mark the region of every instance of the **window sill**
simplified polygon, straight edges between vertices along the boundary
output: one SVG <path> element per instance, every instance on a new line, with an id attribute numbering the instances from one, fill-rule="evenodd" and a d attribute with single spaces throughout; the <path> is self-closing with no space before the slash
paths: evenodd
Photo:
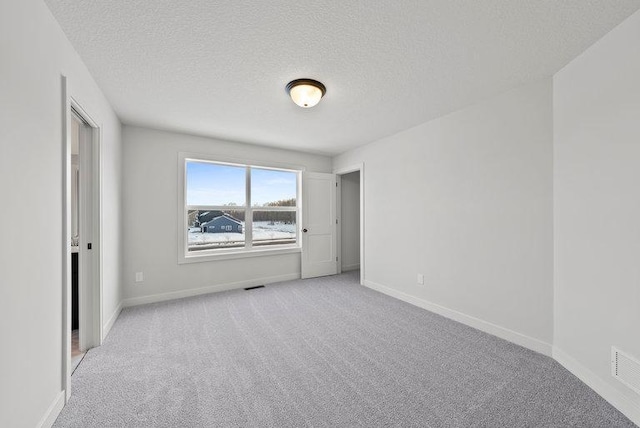
<path id="1" fill-rule="evenodd" d="M 269 249 L 256 249 L 248 251 L 232 251 L 216 254 L 209 253 L 200 255 L 191 255 L 187 256 L 183 255 L 179 256 L 178 264 L 186 264 L 204 262 L 237 259 L 249 258 L 267 256 L 271 256 L 288 254 L 301 253 L 301 247 L 287 247 L 289 248 Z"/>

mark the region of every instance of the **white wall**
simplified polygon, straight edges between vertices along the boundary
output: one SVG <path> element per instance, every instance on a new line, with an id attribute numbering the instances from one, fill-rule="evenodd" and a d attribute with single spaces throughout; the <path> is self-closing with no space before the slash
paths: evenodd
<path id="1" fill-rule="evenodd" d="M 626 406 L 627 415 L 640 425 L 640 397 L 610 376 L 610 352 L 612 344 L 640 359 L 640 54 L 640 11 L 615 29 L 554 76 L 554 83 L 555 289 L 555 351 L 574 372 L 582 371 L 582 377 L 608 399 L 613 399 L 621 410 Z"/>
<path id="2" fill-rule="evenodd" d="M 196 293 L 197 289 L 208 287 L 208 291 L 238 287 L 251 281 L 270 281 L 291 279 L 300 276 L 300 254 L 292 254 L 184 264 L 178 265 L 178 231 L 177 227 L 178 203 L 178 154 L 182 152 L 219 155 L 225 159 L 229 157 L 267 165 L 272 162 L 291 164 L 305 167 L 308 171 L 331 172 L 331 161 L 329 157 L 231 142 L 135 127 L 125 126 L 123 131 L 124 147 L 124 242 L 124 274 L 125 296 L 128 304 L 143 303 L 159 298 L 178 297 Z M 135 272 L 144 272 L 144 283 L 134 283 Z"/>
<path id="3" fill-rule="evenodd" d="M 62 344 L 62 186 L 63 168 L 62 145 L 62 111 L 61 74 L 68 75 L 72 93 L 103 127 L 104 233 L 105 237 L 104 272 L 105 314 L 111 314 L 120 299 L 120 263 L 121 243 L 120 186 L 121 132 L 119 122 L 103 95 L 42 1 L 2 1 L 0 5 L 0 181 L 2 200 L 0 219 L 0 340 L 3 349 L 0 353 L 0 427 L 35 427 L 59 397 L 61 390 Z"/>
<path id="4" fill-rule="evenodd" d="M 354 270 L 360 268 L 360 172 L 356 171 L 341 176 L 341 190 L 340 194 L 341 204 L 341 212 L 340 216 L 341 224 L 341 265 L 342 271 Z"/>
<path id="5" fill-rule="evenodd" d="M 406 298 L 437 305 L 446 314 L 462 313 L 468 322 L 500 334 L 541 350 L 553 340 L 560 359 L 638 422 L 637 396 L 609 376 L 609 354 L 611 344 L 640 357 L 640 268 L 640 203 L 637 196 L 640 179 L 640 59 L 635 48 L 640 43 L 640 12 L 636 14 L 553 77 L 536 83 L 335 157 L 334 168 L 365 162 L 367 281 Z M 184 151 L 299 164 L 311 171 L 331 171 L 329 158 L 126 126 L 123 170 L 120 124 L 110 106 L 42 1 L 0 2 L 0 182 L 3 205 L 0 216 L 0 341 L 13 351 L 0 353 L 0 426 L 35 427 L 55 403 L 61 389 L 61 369 L 62 221 L 61 74 L 68 75 L 72 94 L 102 127 L 104 318 L 107 323 L 122 300 L 121 278 L 131 301 L 160 293 L 187 293 L 199 287 L 225 285 L 267 277 L 276 278 L 300 275 L 299 254 L 177 265 L 177 152 Z M 46 211 L 48 228 L 28 228 L 32 215 Z M 553 231 L 555 227 L 555 297 L 552 285 Z M 135 271 L 145 271 L 145 283 L 132 285 Z M 401 233 L 387 225 L 395 218 L 405 227 Z M 416 273 L 425 273 L 426 286 L 416 285 Z M 124 179 L 126 211 L 122 215 L 121 186 Z M 551 187 L 555 186 L 555 216 L 553 212 Z M 552 150 L 552 126 L 556 145 Z"/>
<path id="6" fill-rule="evenodd" d="M 549 353 L 552 340 L 553 255 L 552 220 L 552 81 L 546 79 L 338 156 L 334 160 L 334 170 L 364 161 L 365 215 L 365 283 L 411 301 L 434 304 L 425 306 L 538 350 Z M 425 274 L 425 286 L 417 286 L 417 273 Z"/>

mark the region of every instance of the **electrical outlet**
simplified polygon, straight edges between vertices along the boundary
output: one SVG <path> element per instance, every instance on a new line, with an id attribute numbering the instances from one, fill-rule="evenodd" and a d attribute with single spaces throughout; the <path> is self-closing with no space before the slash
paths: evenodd
<path id="1" fill-rule="evenodd" d="M 417 274 L 417 284 L 422 285 L 424 285 L 424 275 L 422 274 Z"/>
<path id="2" fill-rule="evenodd" d="M 144 277 L 143 272 L 136 272 L 135 275 L 135 282 L 142 282 L 144 281 Z"/>

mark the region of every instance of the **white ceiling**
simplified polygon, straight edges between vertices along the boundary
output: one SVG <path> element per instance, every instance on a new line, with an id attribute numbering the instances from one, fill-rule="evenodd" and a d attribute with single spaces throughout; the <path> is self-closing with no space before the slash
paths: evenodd
<path id="1" fill-rule="evenodd" d="M 435 118 L 521 84 L 553 74 L 640 7 L 640 0 L 396 0 L 340 1 L 317 0 L 275 1 L 217 0 L 163 1 L 99 0 L 45 0 L 123 122 L 226 139 L 329 154 L 336 154 Z M 283 89 L 290 80 L 307 77 L 323 81 L 328 93 L 317 107 L 309 109 L 297 108 Z"/>

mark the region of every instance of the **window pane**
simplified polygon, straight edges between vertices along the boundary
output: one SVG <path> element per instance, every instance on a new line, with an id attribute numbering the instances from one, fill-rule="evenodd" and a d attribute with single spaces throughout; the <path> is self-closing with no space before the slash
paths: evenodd
<path id="1" fill-rule="evenodd" d="M 251 168 L 251 192 L 253 206 L 296 206 L 297 184 L 297 174 L 294 172 Z"/>
<path id="2" fill-rule="evenodd" d="M 187 184 L 186 188 L 187 194 L 186 199 L 188 205 L 244 206 L 246 199 L 246 169 L 242 167 L 223 165 L 203 162 L 187 161 L 186 168 Z"/>
<path id="3" fill-rule="evenodd" d="M 187 247 L 189 252 L 213 249 L 245 247 L 245 231 L 244 227 L 245 211 L 237 210 L 222 211 L 212 210 L 189 210 L 187 214 Z"/>
<path id="4" fill-rule="evenodd" d="M 253 211 L 253 246 L 279 245 L 284 244 L 295 244 L 297 234 L 296 215 L 296 211 L 282 211 L 278 212 L 270 211 Z"/>

